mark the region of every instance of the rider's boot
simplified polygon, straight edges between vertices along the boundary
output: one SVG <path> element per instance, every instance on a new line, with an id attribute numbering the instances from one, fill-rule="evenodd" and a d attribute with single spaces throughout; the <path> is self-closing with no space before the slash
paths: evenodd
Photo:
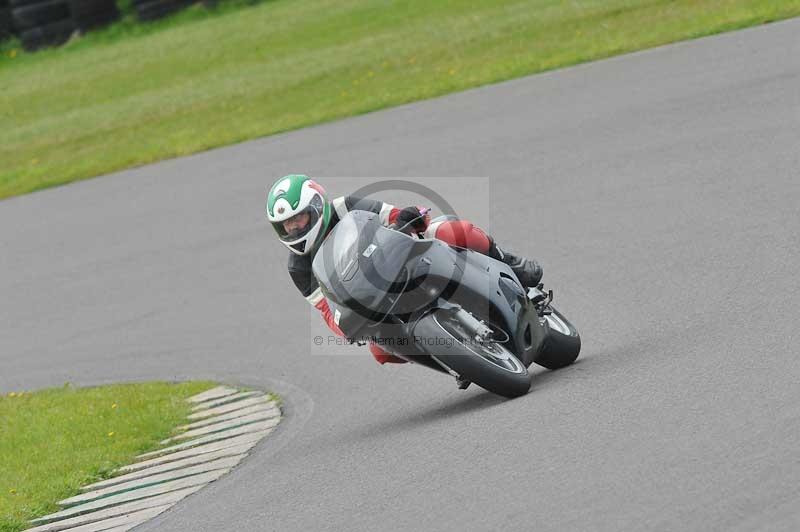
<path id="1" fill-rule="evenodd" d="M 492 240 L 489 250 L 488 255 L 509 265 L 523 286 L 528 287 L 534 287 L 538 285 L 541 280 L 543 273 L 541 265 L 534 260 L 523 257 L 502 249 Z"/>

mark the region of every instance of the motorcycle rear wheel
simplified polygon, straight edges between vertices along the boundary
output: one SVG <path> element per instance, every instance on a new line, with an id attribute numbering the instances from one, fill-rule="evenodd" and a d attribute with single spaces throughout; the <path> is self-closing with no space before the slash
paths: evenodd
<path id="1" fill-rule="evenodd" d="M 581 342 L 577 329 L 559 312 L 551 306 L 552 314 L 544 316 L 545 340 L 539 353 L 533 362 L 541 366 L 553 370 L 568 366 L 576 360 L 580 352 Z"/>

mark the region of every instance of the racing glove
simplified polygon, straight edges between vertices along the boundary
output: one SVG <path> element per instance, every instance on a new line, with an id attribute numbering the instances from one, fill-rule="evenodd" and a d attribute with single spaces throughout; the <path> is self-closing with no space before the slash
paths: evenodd
<path id="1" fill-rule="evenodd" d="M 428 209 L 422 209 L 418 207 L 406 207 L 399 212 L 395 221 L 398 230 L 408 233 L 416 232 L 420 233 L 424 232 L 427 228 L 429 221 Z"/>

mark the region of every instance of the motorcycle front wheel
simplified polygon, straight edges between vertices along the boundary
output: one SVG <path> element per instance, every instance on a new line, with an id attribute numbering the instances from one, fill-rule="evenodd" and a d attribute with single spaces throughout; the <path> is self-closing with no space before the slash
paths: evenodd
<path id="1" fill-rule="evenodd" d="M 434 359 L 457 375 L 493 393 L 510 398 L 521 396 L 527 393 L 531 384 L 527 368 L 502 342 L 479 342 L 471 338 L 466 325 L 459 319 L 459 315 L 448 311 L 438 310 L 423 318 L 414 329 L 415 340 L 423 343 L 423 347 Z"/>

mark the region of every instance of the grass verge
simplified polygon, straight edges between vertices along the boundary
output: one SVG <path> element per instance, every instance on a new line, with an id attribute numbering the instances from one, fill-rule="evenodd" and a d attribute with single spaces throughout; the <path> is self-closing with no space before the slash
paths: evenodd
<path id="1" fill-rule="evenodd" d="M 152 26 L 118 27 L 84 37 L 62 48 L 33 54 L 15 54 L 7 49 L 0 59 L 0 198 L 175 156 L 542 71 L 668 43 L 800 15 L 800 0 L 465 0 L 388 2 L 384 0 L 278 0 L 213 14 L 196 14 L 203 7 Z"/>
<path id="2" fill-rule="evenodd" d="M 55 502 L 78 493 L 81 486 L 109 477 L 114 468 L 132 462 L 135 455 L 157 448 L 158 442 L 170 435 L 172 429 L 186 420 L 190 410 L 185 398 L 215 386 L 209 382 L 191 382 L 176 384 L 154 382 L 86 388 L 65 387 L 34 392 L 10 393 L 0 397 L 0 506 L 0 532 L 15 532 L 28 527 L 27 520 L 59 510 Z"/>

